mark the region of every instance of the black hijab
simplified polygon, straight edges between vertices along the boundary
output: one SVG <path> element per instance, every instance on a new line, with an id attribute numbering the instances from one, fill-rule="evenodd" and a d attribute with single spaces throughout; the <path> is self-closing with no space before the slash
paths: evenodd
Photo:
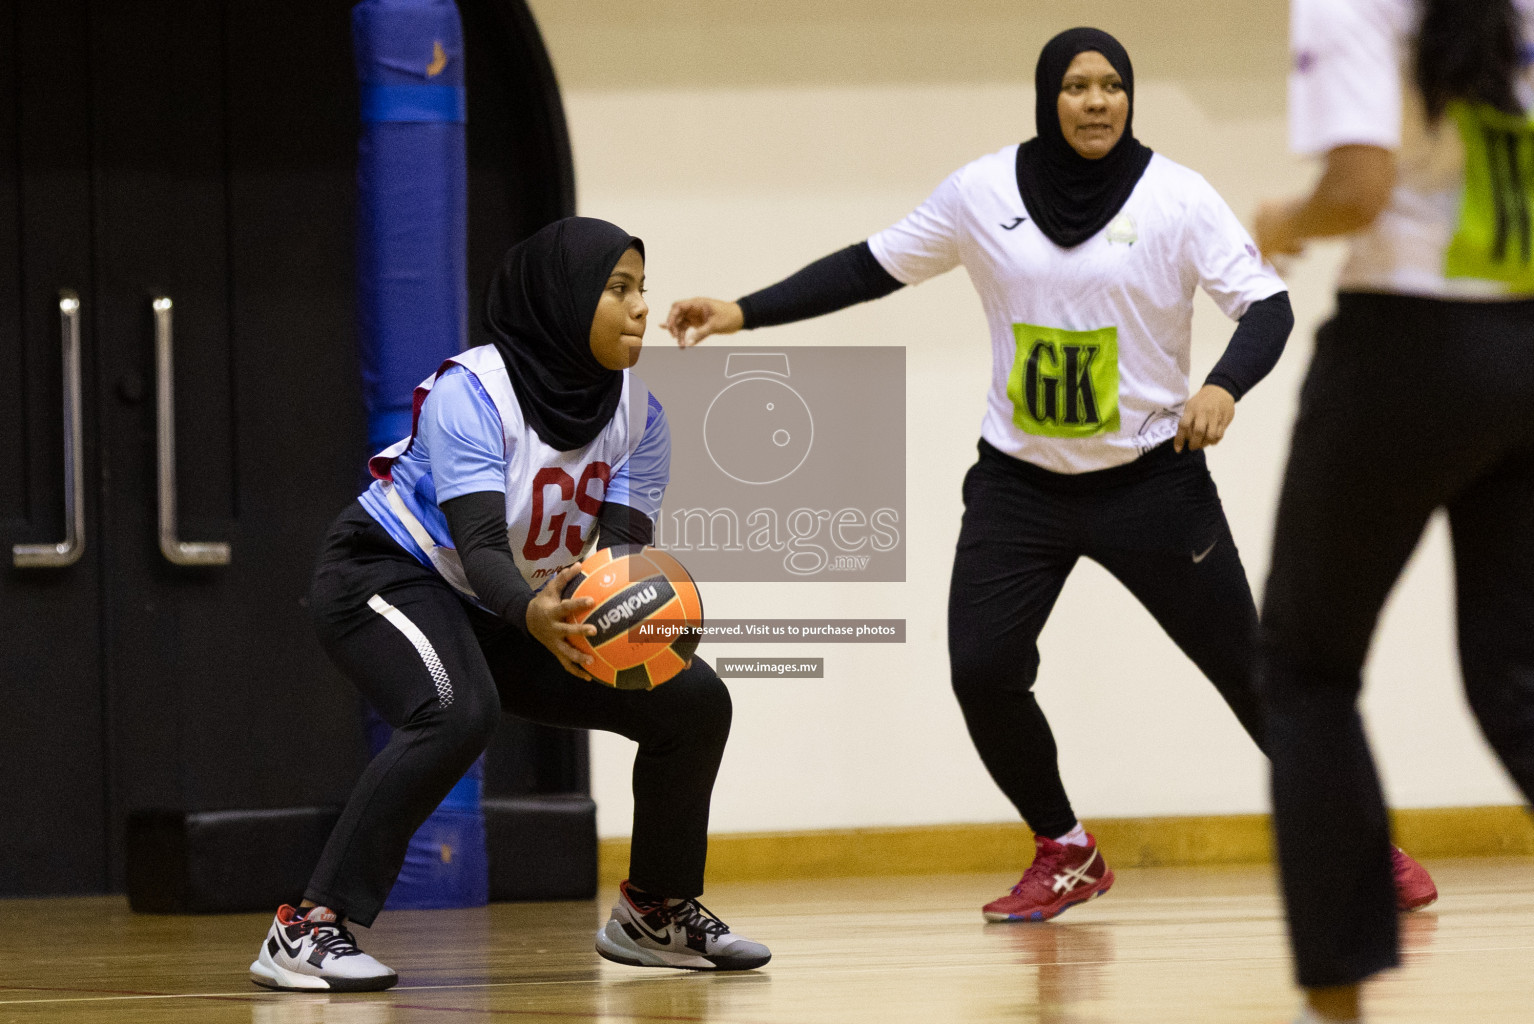
<path id="1" fill-rule="evenodd" d="M 1110 34 L 1094 28 L 1075 28 L 1061 33 L 1047 43 L 1039 57 L 1035 72 L 1037 137 L 1019 146 L 1016 171 L 1020 195 L 1030 216 L 1049 239 L 1061 247 L 1070 248 L 1085 242 L 1108 224 L 1126 202 L 1149 163 L 1153 152 L 1135 139 L 1132 130 L 1134 91 L 1133 68 L 1126 50 Z M 1090 160 L 1078 154 L 1064 137 L 1058 113 L 1058 98 L 1066 71 L 1077 55 L 1090 51 L 1101 53 L 1121 77 L 1130 104 L 1124 132 L 1114 149 L 1100 159 Z"/>
<path id="2" fill-rule="evenodd" d="M 572 451 L 591 443 L 611 419 L 621 398 L 623 375 L 602 366 L 590 350 L 590 331 L 597 304 L 620 257 L 632 246 L 644 257 L 643 241 L 600 219 L 573 217 L 555 221 L 507 251 L 488 289 L 484 321 L 504 361 L 524 417 L 543 441 L 558 451 Z"/>

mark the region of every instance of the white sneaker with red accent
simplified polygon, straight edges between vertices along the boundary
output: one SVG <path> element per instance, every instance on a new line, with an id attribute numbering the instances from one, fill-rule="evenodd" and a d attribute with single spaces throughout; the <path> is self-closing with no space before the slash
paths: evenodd
<path id="1" fill-rule="evenodd" d="M 632 966 L 724 971 L 754 970 L 766 964 L 772 957 L 769 948 L 730 931 L 729 927 L 694 899 L 651 899 L 632 895 L 627 881 L 623 882 L 609 921 L 596 935 L 596 951 L 607 960 Z"/>
<path id="2" fill-rule="evenodd" d="M 284 990 L 373 991 L 391 988 L 399 980 L 395 972 L 358 948 L 354 936 L 333 911 L 323 907 L 313 907 L 301 911 L 284 904 L 279 910 L 255 961 L 249 967 L 250 980 L 264 987 Z"/>

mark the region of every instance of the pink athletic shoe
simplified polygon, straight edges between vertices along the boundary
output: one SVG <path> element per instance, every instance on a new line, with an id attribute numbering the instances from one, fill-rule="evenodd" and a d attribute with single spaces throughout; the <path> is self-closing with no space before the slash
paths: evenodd
<path id="1" fill-rule="evenodd" d="M 1391 856 L 1398 911 L 1409 912 L 1424 908 L 1437 901 L 1438 893 L 1432 878 L 1423 866 L 1400 848 L 1393 846 Z"/>
<path id="2" fill-rule="evenodd" d="M 983 913 L 986 920 L 994 922 L 1049 920 L 1075 905 L 1097 897 L 1108 891 L 1114 881 L 1114 875 L 1102 858 L 1095 839 L 1089 833 L 1087 846 L 1064 845 L 1042 836 L 1035 836 L 1036 855 L 1032 864 L 1008 894 L 984 906 Z"/>

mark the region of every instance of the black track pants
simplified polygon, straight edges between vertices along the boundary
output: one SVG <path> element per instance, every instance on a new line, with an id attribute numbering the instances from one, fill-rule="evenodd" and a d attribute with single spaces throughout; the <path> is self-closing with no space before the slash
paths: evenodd
<path id="1" fill-rule="evenodd" d="M 1389 821 L 1356 704 L 1364 661 L 1381 608 L 1435 509 L 1446 507 L 1453 537 L 1460 656 L 1468 701 L 1491 745 L 1526 796 L 1534 798 L 1534 303 L 1456 303 L 1382 295 L 1344 294 L 1335 318 L 1322 327 L 1303 392 L 1278 512 L 1272 567 L 1265 596 L 1260 656 L 1260 688 L 1268 711 L 1276 836 L 1298 979 L 1307 988 L 1351 984 L 1397 963 L 1397 920 L 1389 862 Z"/>
<path id="2" fill-rule="evenodd" d="M 676 898 L 702 894 L 711 792 L 729 731 L 732 706 L 727 688 L 702 660 L 652 691 L 622 691 L 569 675 L 541 644 L 487 613 L 467 605 L 449 586 L 406 553 L 356 504 L 338 519 L 327 541 L 311 592 L 311 607 L 322 644 L 332 659 L 395 730 L 389 744 L 370 762 L 356 786 L 312 876 L 306 896 L 367 926 L 381 909 L 403 863 L 408 840 L 488 744 L 503 711 L 545 725 L 612 731 L 639 743 L 633 772 L 634 812 L 630 876 L 639 889 Z"/>
<path id="3" fill-rule="evenodd" d="M 950 588 L 948 633 L 952 684 L 978 752 L 993 778 L 1035 832 L 1052 838 L 1072 829 L 1076 819 L 1060 778 L 1054 736 L 1032 692 L 1039 667 L 1038 636 L 1075 562 L 1083 555 L 1100 563 L 1129 589 L 1219 691 L 1253 739 L 1263 746 L 1260 707 L 1252 681 L 1256 615 L 1251 591 L 1202 452 L 1175 453 L 1168 443 L 1125 466 L 1079 475 L 1055 474 L 1007 456 L 982 440 L 980 459 L 964 479 L 965 509 Z"/>

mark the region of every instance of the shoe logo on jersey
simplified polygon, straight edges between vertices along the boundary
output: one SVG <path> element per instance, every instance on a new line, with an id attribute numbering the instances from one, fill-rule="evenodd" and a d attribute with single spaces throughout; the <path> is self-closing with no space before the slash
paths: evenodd
<path id="1" fill-rule="evenodd" d="M 1024 217 L 1016 217 L 1011 224 L 1003 224 L 999 225 L 1003 230 L 1010 231 L 1014 230 L 1023 223 L 1027 221 L 1028 218 Z"/>
<path id="2" fill-rule="evenodd" d="M 1070 892 L 1080 885 L 1095 882 L 1094 878 L 1087 877 L 1087 873 L 1098 858 L 1098 851 L 1094 849 L 1090 858 L 1078 868 L 1065 871 L 1054 875 L 1053 892 Z"/>
<path id="3" fill-rule="evenodd" d="M 1194 564 L 1199 564 L 1207 557 L 1218 544 L 1218 539 L 1202 552 L 1191 555 Z"/>

